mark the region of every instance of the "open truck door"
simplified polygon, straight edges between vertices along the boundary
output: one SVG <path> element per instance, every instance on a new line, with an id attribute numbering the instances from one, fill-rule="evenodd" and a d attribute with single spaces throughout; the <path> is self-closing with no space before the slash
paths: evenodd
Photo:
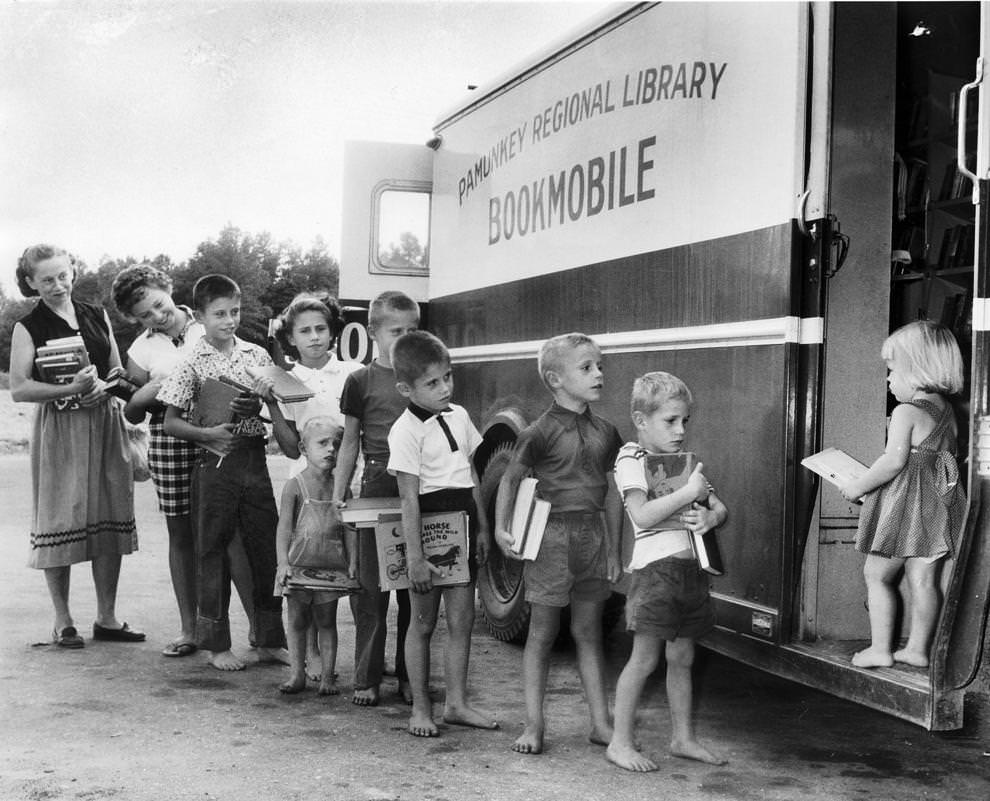
<path id="1" fill-rule="evenodd" d="M 430 146 L 406 146 L 403 157 L 432 173 L 431 184 L 428 273 L 402 274 L 375 266 L 375 192 L 399 168 L 366 144 L 348 148 L 341 295 L 365 302 L 382 290 L 399 288 L 430 304 L 426 326 L 448 343 L 455 366 L 457 401 L 467 408 L 486 438 L 475 458 L 488 492 L 493 492 L 514 436 L 549 404 L 534 363 L 542 340 L 565 331 L 581 330 L 597 340 L 605 356 L 607 391 L 597 410 L 632 440 L 627 398 L 635 376 L 664 369 L 684 378 L 697 397 L 690 440 L 731 513 L 720 540 L 727 573 L 711 580 L 719 625 L 703 644 L 748 664 L 935 729 L 959 728 L 966 693 L 987 685 L 984 655 L 990 564 L 981 495 L 990 474 L 990 419 L 987 356 L 990 303 L 986 277 L 987 115 L 984 84 L 972 80 L 986 46 L 986 8 L 975 4 L 914 3 L 642 4 L 609 10 L 478 91 L 438 119 Z M 929 668 L 858 669 L 849 659 L 869 638 L 861 555 L 853 548 L 858 510 L 800 466 L 801 458 L 833 444 L 868 462 L 884 449 L 887 397 L 880 345 L 892 329 L 921 314 L 949 323 L 972 358 L 972 433 L 971 504 L 958 552 L 943 570 L 944 602 Z M 519 564 L 495 557 L 479 576 L 479 595 L 496 637 L 513 638 L 526 632 Z M 939 197 L 945 183 L 953 194 L 956 149 L 979 187 L 964 200 Z M 933 37 L 914 34 L 916 18 L 932 20 Z M 958 251 L 948 263 L 941 253 L 954 240 Z M 903 198 L 913 177 L 916 202 Z M 957 141 L 960 105 L 966 118 Z M 371 167 L 353 170 L 355 156 Z"/>
<path id="2" fill-rule="evenodd" d="M 342 216 L 340 280 L 340 301 L 345 313 L 346 325 L 339 338 L 338 351 L 341 359 L 369 362 L 373 356 L 373 345 L 366 330 L 368 305 L 380 292 L 399 289 L 422 304 L 427 300 L 430 241 L 430 202 L 432 186 L 433 151 L 424 145 L 352 141 L 345 146 Z"/>

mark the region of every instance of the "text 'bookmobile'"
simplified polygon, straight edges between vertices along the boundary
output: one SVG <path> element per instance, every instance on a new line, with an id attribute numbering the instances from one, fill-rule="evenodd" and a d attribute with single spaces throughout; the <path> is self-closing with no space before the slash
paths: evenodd
<path id="1" fill-rule="evenodd" d="M 452 348 L 458 402 L 466 406 L 486 437 L 476 459 L 489 500 L 506 462 L 506 446 L 550 401 L 534 366 L 538 346 L 550 335 L 577 330 L 593 336 L 603 349 L 607 384 L 599 411 L 632 439 L 627 402 L 633 377 L 654 369 L 682 376 L 698 397 L 689 441 L 731 512 L 720 542 L 727 571 L 712 581 L 719 625 L 704 645 L 752 665 L 935 729 L 955 729 L 989 709 L 990 661 L 984 654 L 990 574 L 990 512 L 981 503 L 990 479 L 987 242 L 990 117 L 983 73 L 990 9 L 980 3 L 660 3 L 618 7 L 558 41 L 440 117 L 427 146 L 350 143 L 346 152 L 341 297 L 358 306 L 386 289 L 402 289 L 424 303 L 426 325 Z M 943 602 L 929 668 L 857 669 L 849 658 L 870 637 L 861 556 L 853 546 L 858 510 L 799 464 L 802 458 L 831 444 L 868 463 L 883 451 L 888 401 L 880 345 L 891 330 L 921 316 L 953 328 L 967 361 L 968 387 L 960 405 L 969 506 L 956 555 L 942 567 Z M 528 612 L 520 590 L 520 564 L 495 557 L 479 579 L 479 594 L 491 631 L 506 640 L 524 634 Z M 343 336 L 344 355 L 367 356 L 359 324 Z"/>

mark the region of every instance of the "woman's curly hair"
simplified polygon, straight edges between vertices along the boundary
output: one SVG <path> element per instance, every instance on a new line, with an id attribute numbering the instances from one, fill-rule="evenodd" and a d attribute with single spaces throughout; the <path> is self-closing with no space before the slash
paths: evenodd
<path id="1" fill-rule="evenodd" d="M 134 306 L 143 299 L 148 289 L 159 289 L 171 294 L 172 288 L 172 282 L 168 275 L 161 270 L 148 264 L 138 264 L 123 269 L 114 279 L 111 291 L 113 301 L 118 310 L 125 315 L 129 315 Z"/>

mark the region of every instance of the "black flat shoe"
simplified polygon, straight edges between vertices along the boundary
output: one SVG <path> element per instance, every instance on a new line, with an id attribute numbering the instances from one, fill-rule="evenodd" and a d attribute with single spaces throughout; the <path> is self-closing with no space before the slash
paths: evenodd
<path id="1" fill-rule="evenodd" d="M 133 630 L 125 623 L 118 629 L 106 628 L 95 622 L 93 628 L 93 639 L 96 640 L 126 642 L 137 642 L 144 641 L 146 636 L 145 633 Z"/>
<path id="2" fill-rule="evenodd" d="M 60 647 L 72 649 L 80 649 L 84 647 L 84 641 L 73 626 L 65 626 L 60 633 L 57 629 L 53 630 L 53 642 Z"/>

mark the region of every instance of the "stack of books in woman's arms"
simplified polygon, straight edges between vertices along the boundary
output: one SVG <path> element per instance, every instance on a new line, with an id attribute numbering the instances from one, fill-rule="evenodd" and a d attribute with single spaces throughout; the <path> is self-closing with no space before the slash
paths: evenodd
<path id="1" fill-rule="evenodd" d="M 55 384 L 68 384 L 72 382 L 75 376 L 82 368 L 90 365 L 90 361 L 85 345 L 80 335 L 48 340 L 46 344 L 36 349 L 35 363 L 43 382 Z"/>

